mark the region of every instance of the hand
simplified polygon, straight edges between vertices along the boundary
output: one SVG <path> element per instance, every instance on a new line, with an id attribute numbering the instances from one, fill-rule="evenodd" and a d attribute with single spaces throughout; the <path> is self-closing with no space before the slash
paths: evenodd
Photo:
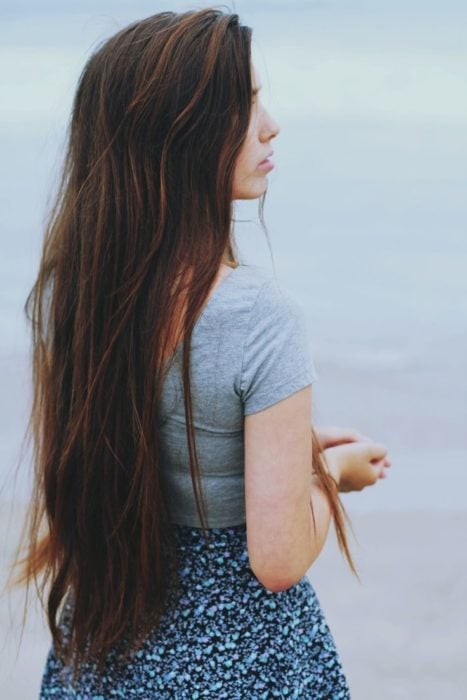
<path id="1" fill-rule="evenodd" d="M 336 426 L 313 426 L 322 450 L 339 444 L 351 442 L 357 442 L 366 438 L 357 431 L 352 428 L 343 428 Z"/>
<path id="2" fill-rule="evenodd" d="M 328 448 L 343 444 L 358 442 L 375 442 L 370 438 L 362 434 L 353 428 L 343 428 L 336 426 L 313 426 L 319 442 L 322 451 L 324 451 Z M 391 466 L 391 461 L 387 458 L 383 459 L 382 466 L 387 467 Z M 385 478 L 387 474 L 383 471 L 380 478 Z"/>
<path id="3" fill-rule="evenodd" d="M 383 444 L 368 440 L 337 445 L 323 450 L 330 472 L 337 484 L 340 492 L 360 491 L 367 486 L 372 485 L 380 478 L 384 478 L 384 473 L 387 449 Z"/>

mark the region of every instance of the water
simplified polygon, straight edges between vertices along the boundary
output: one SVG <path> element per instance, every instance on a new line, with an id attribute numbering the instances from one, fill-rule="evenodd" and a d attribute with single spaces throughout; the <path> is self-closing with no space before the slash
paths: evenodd
<path id="1" fill-rule="evenodd" d="M 315 422 L 351 425 L 388 445 L 393 462 L 391 478 L 364 493 L 346 497 L 355 509 L 406 507 L 463 509 L 467 478 L 467 404 L 465 393 L 467 362 L 466 190 L 467 180 L 467 45 L 465 41 L 467 10 L 462 2 L 356 2 L 236 2 L 234 7 L 255 30 L 255 58 L 263 83 L 264 99 L 283 128 L 275 146 L 276 169 L 269 177 L 266 216 L 277 270 L 282 280 L 303 306 L 309 325 L 315 363 L 320 377 L 314 388 Z M 72 14 L 59 2 L 41 3 L 40 13 L 30 0 L 4 10 L 1 50 L 5 105 L 2 115 L 0 180 L 2 247 L 0 264 L 2 337 L 0 356 L 3 392 L 0 407 L 1 477 L 7 479 L 18 450 L 28 405 L 27 356 L 29 340 L 21 309 L 37 269 L 46 201 L 60 162 L 60 148 L 76 81 L 92 45 L 127 22 L 160 9 L 189 7 L 186 3 L 139 3 L 137 16 L 122 2 L 80 3 L 80 12 Z M 237 236 L 244 259 L 271 266 L 267 244 L 257 224 L 238 223 Z M 238 206 L 237 218 L 255 218 L 255 206 L 250 203 Z"/>

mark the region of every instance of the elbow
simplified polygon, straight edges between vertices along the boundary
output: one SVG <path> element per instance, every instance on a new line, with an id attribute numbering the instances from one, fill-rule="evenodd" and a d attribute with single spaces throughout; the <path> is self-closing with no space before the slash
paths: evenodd
<path id="1" fill-rule="evenodd" d="M 295 585 L 301 579 L 281 579 L 275 578 L 261 577 L 255 574 L 256 578 L 263 587 L 267 590 L 273 593 L 277 593 L 285 591 L 289 589 Z"/>
<path id="2" fill-rule="evenodd" d="M 247 545 L 250 569 L 260 584 L 269 591 L 277 593 L 291 588 L 301 581 L 319 554 L 320 548 L 320 542 L 313 536 L 309 517 L 305 522 L 305 526 L 292 528 L 280 527 L 275 530 L 271 527 L 254 530 L 250 527 Z"/>
<path id="3" fill-rule="evenodd" d="M 299 566 L 295 565 L 293 566 L 289 564 L 288 566 L 276 567 L 266 566 L 268 567 L 255 566 L 250 563 L 250 567 L 255 577 L 261 585 L 269 591 L 275 593 L 281 592 L 289 589 L 298 583 L 304 576 L 312 564 L 312 561 L 307 561 Z"/>

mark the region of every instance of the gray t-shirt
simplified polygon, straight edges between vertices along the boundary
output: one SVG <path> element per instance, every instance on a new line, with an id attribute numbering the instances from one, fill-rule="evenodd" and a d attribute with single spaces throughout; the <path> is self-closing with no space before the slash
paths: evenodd
<path id="1" fill-rule="evenodd" d="M 273 274 L 258 265 L 241 264 L 227 275 L 214 289 L 194 327 L 191 344 L 191 375 L 193 418 L 198 459 L 209 527 L 227 527 L 245 523 L 244 464 L 244 417 L 270 406 L 312 383 L 318 378 L 312 359 L 311 344 L 302 308 L 277 281 Z M 161 426 L 162 471 L 172 521 L 181 525 L 202 527 L 197 512 L 190 473 L 184 409 L 181 368 L 182 352 L 180 343 L 171 357 L 163 389 L 161 411 Z"/>

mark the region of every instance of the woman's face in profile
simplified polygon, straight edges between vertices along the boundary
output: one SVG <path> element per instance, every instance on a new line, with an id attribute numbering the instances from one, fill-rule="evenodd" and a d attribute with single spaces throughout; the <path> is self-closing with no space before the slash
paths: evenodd
<path id="1" fill-rule="evenodd" d="M 257 73 L 253 68 L 253 98 L 250 122 L 246 138 L 240 151 L 235 167 L 233 189 L 233 199 L 252 199 L 260 197 L 267 190 L 267 175 L 273 169 L 274 165 L 270 158 L 272 151 L 271 140 L 279 133 L 280 128 L 262 105 L 259 94 L 261 87 Z"/>

